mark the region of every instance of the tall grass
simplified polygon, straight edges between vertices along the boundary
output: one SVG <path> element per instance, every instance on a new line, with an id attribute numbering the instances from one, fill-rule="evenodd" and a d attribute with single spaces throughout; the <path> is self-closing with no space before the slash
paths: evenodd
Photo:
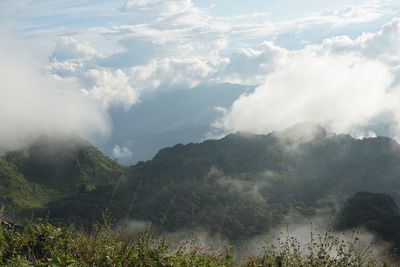
<path id="1" fill-rule="evenodd" d="M 278 245 L 272 245 L 266 246 L 261 256 L 249 256 L 244 260 L 236 260 L 229 246 L 223 252 L 213 252 L 209 250 L 203 250 L 192 244 L 187 244 L 173 249 L 165 238 L 155 238 L 148 232 L 141 233 L 133 240 L 123 240 L 120 234 L 109 227 L 97 226 L 89 233 L 82 229 L 76 229 L 72 227 L 56 227 L 46 222 L 28 222 L 21 228 L 12 228 L 0 227 L 0 266 L 7 266 L 272 266 L 399 266 L 399 262 L 388 256 L 375 255 L 369 247 L 360 246 L 356 233 L 346 239 L 342 239 L 329 230 L 324 234 L 315 236 L 311 234 L 310 242 L 303 246 L 293 237 L 287 235 L 280 239 Z"/>

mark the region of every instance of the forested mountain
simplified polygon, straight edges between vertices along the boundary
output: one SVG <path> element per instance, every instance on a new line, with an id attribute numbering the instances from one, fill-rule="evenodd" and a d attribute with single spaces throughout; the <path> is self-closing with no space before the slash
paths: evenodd
<path id="1" fill-rule="evenodd" d="M 380 193 L 358 192 L 346 200 L 341 210 L 337 216 L 336 223 L 336 227 L 338 230 L 342 230 L 358 228 L 364 228 L 376 234 L 386 241 L 390 242 L 397 251 L 398 254 L 400 247 L 400 211 L 399 207 L 389 195 Z"/>
<path id="2" fill-rule="evenodd" d="M 79 191 L 93 189 L 100 185 L 105 185 L 114 184 L 117 178 L 121 175 L 122 167 L 116 162 L 105 156 L 92 145 L 78 137 L 63 137 L 57 138 L 43 137 L 34 141 L 27 147 L 17 151 L 13 151 L 5 154 L 0 157 L 0 182 L 1 202 L 7 206 L 9 212 L 14 213 L 33 208 L 42 208 L 50 201 L 54 201 L 67 195 L 73 194 Z"/>
<path id="3" fill-rule="evenodd" d="M 400 145 L 391 139 L 383 137 L 355 139 L 348 135 L 335 135 L 315 124 L 308 123 L 295 126 L 282 132 L 274 132 L 267 135 L 257 135 L 245 133 L 231 134 L 219 140 L 209 140 L 202 143 L 179 144 L 162 150 L 151 160 L 128 167 L 123 167 L 103 155 L 91 145 L 81 140 L 68 140 L 63 143 L 41 140 L 25 150 L 9 153 L 1 158 L 1 188 L 4 192 L 3 203 L 8 203 L 41 216 L 48 214 L 49 218 L 57 222 L 70 222 L 88 224 L 101 220 L 105 213 L 115 222 L 119 220 L 137 220 L 151 223 L 156 232 L 189 230 L 201 228 L 213 233 L 217 233 L 234 241 L 242 240 L 266 232 L 272 228 L 285 222 L 290 214 L 305 216 L 314 216 L 322 210 L 334 209 L 347 198 L 359 191 L 379 192 L 391 195 L 395 201 L 400 201 Z"/>

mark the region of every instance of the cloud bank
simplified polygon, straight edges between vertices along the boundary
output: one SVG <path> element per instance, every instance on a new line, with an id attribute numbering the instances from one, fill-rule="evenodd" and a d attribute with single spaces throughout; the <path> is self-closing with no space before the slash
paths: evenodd
<path id="1" fill-rule="evenodd" d="M 371 135 L 371 131 L 380 127 L 386 131 L 377 133 L 400 138 L 400 91 L 398 82 L 399 76 L 398 72 L 400 60 L 398 49 L 400 42 L 400 20 L 396 19 L 385 25 L 378 33 L 366 33 L 353 40 L 345 36 L 325 40 L 321 45 L 312 45 L 300 50 L 292 51 L 282 51 L 286 55 L 286 60 L 277 64 L 272 60 L 268 61 L 273 64 L 274 70 L 269 74 L 265 76 L 265 81 L 253 92 L 242 96 L 234 102 L 231 108 L 225 111 L 223 117 L 215 123 L 216 127 L 228 132 L 247 131 L 258 133 L 265 133 L 275 130 L 281 130 L 304 121 L 315 121 L 337 133 L 349 133 L 357 137 Z"/>
<path id="2" fill-rule="evenodd" d="M 378 116 L 385 114 L 392 114 L 398 119 L 400 114 L 400 110 L 397 104 L 400 99 L 399 92 L 391 90 L 393 78 L 388 68 L 379 62 L 368 60 L 355 56 L 338 56 L 326 55 L 320 56 L 305 52 L 297 55 L 287 64 L 281 67 L 267 78 L 264 84 L 258 87 L 254 93 L 241 96 L 233 105 L 223 119 L 221 126 L 229 131 L 241 131 L 245 130 L 260 133 L 264 133 L 274 130 L 282 130 L 303 121 L 316 121 L 336 132 L 347 133 L 357 128 L 363 128 L 368 126 L 369 122 Z M 400 129 L 396 128 L 396 132 Z"/>

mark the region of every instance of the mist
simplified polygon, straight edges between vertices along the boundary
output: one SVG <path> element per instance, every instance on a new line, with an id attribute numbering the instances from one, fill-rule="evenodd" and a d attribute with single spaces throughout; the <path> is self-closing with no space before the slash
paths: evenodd
<path id="1" fill-rule="evenodd" d="M 313 217 L 303 217 L 293 213 L 287 215 L 285 222 L 260 235 L 255 236 L 235 243 L 225 238 L 219 233 L 211 233 L 205 228 L 200 226 L 192 229 L 182 229 L 182 231 L 157 233 L 149 222 L 139 221 L 133 220 L 129 221 L 125 221 L 116 228 L 116 231 L 121 234 L 124 240 L 136 241 L 140 235 L 147 232 L 152 235 L 159 242 L 164 239 L 168 242 L 170 252 L 183 251 L 189 253 L 194 251 L 204 253 L 211 255 L 220 255 L 229 250 L 231 251 L 233 256 L 236 260 L 245 262 L 250 257 L 262 257 L 270 249 L 277 251 L 287 249 L 286 245 L 289 244 L 291 249 L 299 249 L 299 253 L 304 257 L 308 256 L 312 253 L 318 253 L 318 249 L 324 247 L 325 251 L 333 258 L 337 257 L 341 250 L 348 251 L 353 249 L 360 253 L 364 253 L 364 257 L 380 257 L 386 254 L 390 248 L 390 243 L 384 241 L 377 235 L 363 228 L 359 228 L 343 231 L 334 230 L 334 221 L 330 213 L 325 210 Z"/>
<path id="2" fill-rule="evenodd" d="M 0 30 L 1 38 L 0 47 L 0 153 L 16 149 L 28 144 L 33 140 L 41 136 L 58 136 L 76 134 L 93 141 L 106 137 L 110 131 L 110 122 L 106 110 L 100 105 L 87 97 L 83 96 L 73 82 L 67 82 L 58 80 L 54 77 L 47 74 L 37 65 L 33 63 L 35 59 L 23 45 L 13 36 L 5 30 Z"/>

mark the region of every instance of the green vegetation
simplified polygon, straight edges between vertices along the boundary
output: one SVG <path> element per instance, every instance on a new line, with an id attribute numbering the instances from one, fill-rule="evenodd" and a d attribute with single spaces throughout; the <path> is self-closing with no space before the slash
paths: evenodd
<path id="1" fill-rule="evenodd" d="M 362 192 L 358 192 L 344 203 L 343 207 L 337 217 L 337 228 L 340 230 L 355 228 L 364 228 L 379 235 L 383 239 L 386 241 L 391 242 L 396 253 L 400 247 L 400 209 L 393 199 L 389 195 L 376 193 Z"/>
<path id="2" fill-rule="evenodd" d="M 4 158 L 0 158 L 0 187 L 1 203 L 13 210 L 20 211 L 25 208 L 39 208 L 62 194 L 58 191 L 53 189 L 30 181 L 25 178 L 23 174 L 19 172 L 15 165 L 8 161 Z"/>
<path id="3" fill-rule="evenodd" d="M 149 232 L 145 232 L 129 240 L 123 240 L 119 234 L 107 227 L 95 227 L 91 233 L 69 227 L 55 227 L 48 223 L 36 223 L 30 222 L 20 229 L 0 227 L 0 265 L 5 266 L 189 266 L 268 266 L 272 267 L 291 266 L 395 266 L 399 263 L 389 257 L 377 257 L 368 247 L 360 246 L 356 235 L 340 239 L 328 232 L 324 235 L 313 237 L 303 248 L 295 238 L 289 237 L 283 238 L 277 246 L 267 245 L 261 255 L 250 256 L 243 259 L 237 259 L 229 246 L 220 252 L 214 251 L 192 242 L 183 243 L 177 247 L 173 248 L 166 238 L 154 239 Z"/>
<path id="4" fill-rule="evenodd" d="M 102 186 L 116 184 L 124 169 L 114 161 L 105 156 L 93 146 L 77 137 L 53 138 L 45 138 L 43 137 L 24 149 L 10 152 L 0 157 L 0 202 L 7 206 L 7 211 L 15 215 L 27 214 L 29 216 L 32 212 L 46 207 L 49 203 L 74 194 L 80 191 L 91 190 L 95 190 L 97 186 Z"/>

